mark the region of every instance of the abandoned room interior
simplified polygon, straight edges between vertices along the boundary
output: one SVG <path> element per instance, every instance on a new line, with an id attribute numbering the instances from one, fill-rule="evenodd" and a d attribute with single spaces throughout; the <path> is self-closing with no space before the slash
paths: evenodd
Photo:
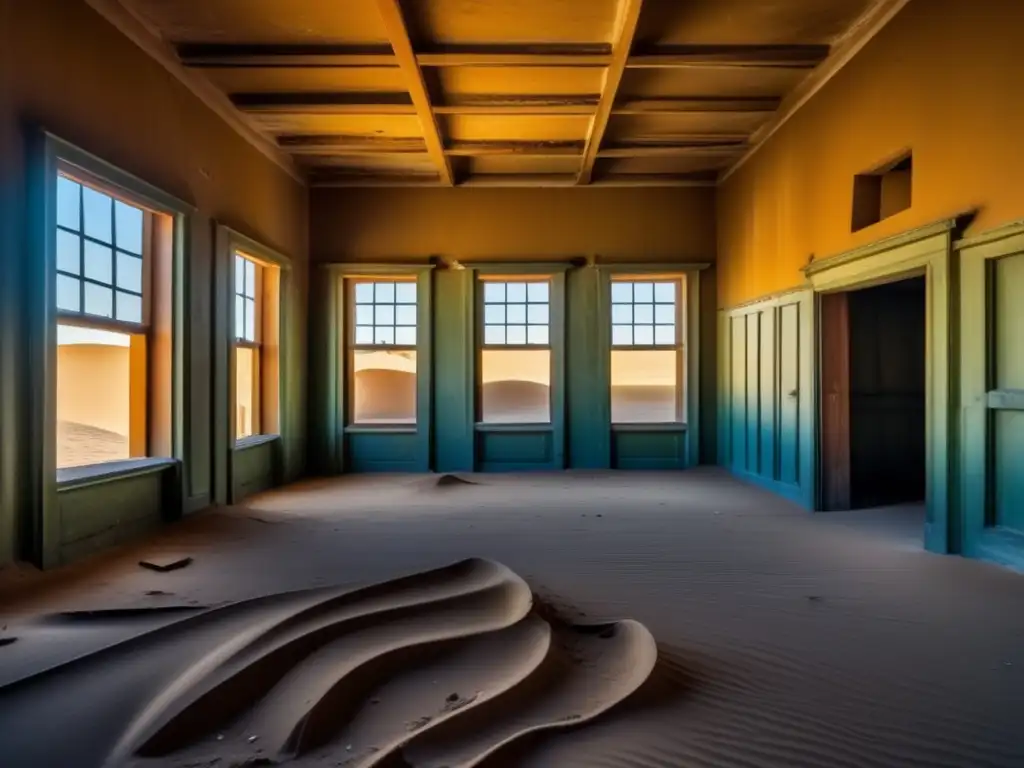
<path id="1" fill-rule="evenodd" d="M 292 765 L 409 768 L 528 766 L 818 768 L 920 766 L 1014 768 L 1024 759 L 1024 274 L 1024 122 L 1018 65 L 1024 3 L 987 0 L 0 0 L 0 762 L 17 768 Z"/>

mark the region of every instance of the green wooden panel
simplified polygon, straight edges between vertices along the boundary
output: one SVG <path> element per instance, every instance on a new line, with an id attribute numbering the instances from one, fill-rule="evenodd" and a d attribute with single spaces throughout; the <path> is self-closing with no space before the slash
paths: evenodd
<path id="1" fill-rule="evenodd" d="M 777 436 L 776 411 L 778 389 L 776 383 L 777 350 L 776 345 L 776 311 L 774 307 L 760 313 L 759 350 L 759 380 L 758 384 L 759 396 L 759 444 L 757 472 L 767 478 L 776 479 L 775 465 Z"/>
<path id="2" fill-rule="evenodd" d="M 347 469 L 354 472 L 418 472 L 423 471 L 421 464 L 421 446 L 418 434 L 414 431 L 400 433 L 368 430 L 364 432 L 349 432 L 346 436 L 348 444 L 346 453 L 349 463 Z"/>
<path id="3" fill-rule="evenodd" d="M 731 403 L 729 420 L 731 427 L 730 452 L 730 466 L 737 471 L 746 471 L 747 467 L 747 375 L 747 321 L 744 315 L 731 317 L 731 334 L 730 399 Z"/>
<path id="4" fill-rule="evenodd" d="M 280 439 L 249 446 L 237 447 L 232 452 L 232 503 L 239 503 L 249 496 L 272 488 L 280 482 L 279 459 L 281 448 Z"/>
<path id="5" fill-rule="evenodd" d="M 610 466 L 611 445 L 609 388 L 610 384 L 610 355 L 605 295 L 608 277 L 596 268 L 584 268 L 567 273 L 566 289 L 567 324 L 566 357 L 567 422 L 569 451 L 568 466 L 579 469 L 604 469 Z"/>
<path id="6" fill-rule="evenodd" d="M 995 389 L 1024 389 L 1024 254 L 996 260 L 993 271 L 995 335 L 994 343 L 995 367 Z"/>
<path id="7" fill-rule="evenodd" d="M 761 342 L 760 329 L 762 312 L 752 312 L 746 316 L 746 433 L 746 446 L 747 450 L 744 466 L 748 472 L 759 473 L 759 461 L 760 447 L 759 442 L 760 404 L 760 362 Z"/>
<path id="8" fill-rule="evenodd" d="M 551 430 L 532 432 L 480 431 L 477 436 L 478 465 L 481 471 L 516 471 L 542 469 L 556 469 L 554 462 L 553 439 L 555 433 Z"/>
<path id="9" fill-rule="evenodd" d="M 434 397 L 434 469 L 439 472 L 474 471 L 474 443 L 473 336 L 472 315 L 474 282 L 472 270 L 440 271 L 436 276 L 435 290 L 436 306 L 434 334 L 435 370 Z"/>
<path id="10" fill-rule="evenodd" d="M 800 451 L 800 361 L 799 352 L 800 330 L 800 304 L 793 303 L 780 306 L 778 315 L 779 329 L 778 336 L 779 348 L 778 353 L 779 375 L 778 409 L 779 421 L 777 426 L 778 478 L 780 482 L 798 486 L 800 479 L 799 467 Z"/>
<path id="11" fill-rule="evenodd" d="M 669 470 L 683 468 L 686 464 L 686 430 L 649 432 L 631 430 L 614 433 L 613 446 L 613 466 L 617 469 Z"/>
<path id="12" fill-rule="evenodd" d="M 1024 411 L 998 411 L 993 414 L 992 424 L 993 436 L 993 488 L 995 521 L 998 525 L 1024 534 L 1024 474 L 1021 470 L 1024 463 Z"/>

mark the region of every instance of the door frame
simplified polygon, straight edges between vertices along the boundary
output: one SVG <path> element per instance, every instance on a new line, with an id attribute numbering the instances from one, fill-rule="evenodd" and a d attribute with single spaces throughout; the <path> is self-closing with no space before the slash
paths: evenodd
<path id="1" fill-rule="evenodd" d="M 994 413 L 1000 410 L 1024 410 L 1024 391 L 995 387 L 994 267 L 997 260 L 1024 255 L 1024 221 L 1018 221 L 974 237 L 961 240 L 955 244 L 960 254 L 961 287 L 960 300 L 961 357 L 960 392 L 962 411 L 960 470 L 962 479 L 959 502 L 960 520 L 954 531 L 959 535 L 962 554 L 1024 569 L 1024 535 L 994 526 L 993 429 Z"/>
<path id="2" fill-rule="evenodd" d="M 953 242 L 961 220 L 952 217 L 809 264 L 803 271 L 815 295 L 816 358 L 814 375 L 818 406 L 815 410 L 815 459 L 819 477 L 814 509 L 821 509 L 821 421 L 822 352 L 821 347 L 821 294 L 869 287 L 923 274 L 926 281 L 926 517 L 924 543 L 929 552 L 955 553 L 958 539 L 953 530 L 955 494 L 951 492 L 956 472 L 954 464 L 957 423 L 958 384 L 955 379 L 958 341 L 954 323 L 955 292 L 958 277 L 953 258 Z"/>

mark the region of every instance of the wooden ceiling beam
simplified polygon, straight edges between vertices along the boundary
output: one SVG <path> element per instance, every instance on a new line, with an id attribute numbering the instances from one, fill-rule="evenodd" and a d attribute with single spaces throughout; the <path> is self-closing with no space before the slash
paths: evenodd
<path id="1" fill-rule="evenodd" d="M 463 66 L 484 67 L 607 67 L 611 61 L 611 54 L 606 45 L 590 46 L 459 46 L 442 50 L 421 52 L 416 55 L 420 66 L 439 67 L 458 67 Z"/>
<path id="2" fill-rule="evenodd" d="M 185 67 L 205 69 L 234 68 L 398 68 L 397 59 L 389 46 L 354 46 L 267 44 L 254 45 L 246 44 L 182 44 L 177 46 L 178 57 Z"/>
<path id="3" fill-rule="evenodd" d="M 605 177 L 592 180 L 591 187 L 673 187 L 677 188 L 714 187 L 716 183 L 714 174 L 611 174 Z M 317 174 L 311 177 L 310 186 L 318 188 L 398 187 L 441 188 L 447 187 L 434 178 L 422 176 L 362 176 L 350 174 L 326 175 Z M 482 174 L 468 177 L 459 183 L 459 187 L 474 188 L 569 187 L 576 186 L 576 174 Z"/>
<path id="4" fill-rule="evenodd" d="M 451 156 L 479 157 L 488 156 L 519 156 L 542 157 L 577 156 L 582 155 L 583 142 L 565 141 L 481 141 L 477 142 L 459 141 L 446 148 L 446 153 Z"/>
<path id="5" fill-rule="evenodd" d="M 612 60 L 605 72 L 604 83 L 599 103 L 589 124 L 581 166 L 577 179 L 578 184 L 590 184 L 599 148 L 607 127 L 631 50 L 644 0 L 619 0 L 612 45 Z"/>
<path id="6" fill-rule="evenodd" d="M 829 47 L 824 45 L 794 45 L 782 46 L 731 45 L 727 46 L 684 46 L 662 47 L 630 55 L 626 66 L 630 68 L 765 68 L 812 69 L 826 59 L 829 53 Z"/>
<path id="7" fill-rule="evenodd" d="M 239 110 L 248 113 L 394 115 L 418 115 L 416 107 L 405 93 L 363 93 L 347 92 L 325 93 L 286 92 L 282 93 L 231 93 L 231 100 Z"/>
<path id="8" fill-rule="evenodd" d="M 679 157 L 733 157 L 742 152 L 746 147 L 742 144 L 728 144 L 716 145 L 704 144 L 682 145 L 669 145 L 624 145 L 604 148 L 599 150 L 598 157 L 603 158 Z"/>
<path id="9" fill-rule="evenodd" d="M 599 95 L 539 95 L 535 96 L 483 95 L 460 99 L 449 103 L 436 105 L 434 109 L 437 114 L 457 115 L 461 114 L 494 115 L 593 115 L 599 101 Z"/>
<path id="10" fill-rule="evenodd" d="M 417 61 L 401 9 L 400 0 L 377 0 L 377 7 L 395 56 L 402 71 L 410 97 L 420 121 L 428 153 L 437 167 L 440 179 L 444 184 L 453 185 L 455 181 L 451 163 L 444 151 L 441 131 L 434 113 L 422 71 Z"/>
<path id="11" fill-rule="evenodd" d="M 613 110 L 614 114 L 627 115 L 713 113 L 770 113 L 776 110 L 780 102 L 777 98 L 742 97 L 738 98 L 670 98 L 629 100 L 616 105 Z"/>
<path id="12" fill-rule="evenodd" d="M 361 136 L 327 135 L 287 135 L 277 138 L 280 148 L 294 155 L 330 155 L 399 154 L 426 154 L 426 143 L 420 138 L 365 137 Z"/>

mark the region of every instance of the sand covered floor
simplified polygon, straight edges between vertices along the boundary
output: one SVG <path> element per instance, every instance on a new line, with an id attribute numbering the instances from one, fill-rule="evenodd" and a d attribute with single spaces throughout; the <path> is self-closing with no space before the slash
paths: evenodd
<path id="1" fill-rule="evenodd" d="M 920 507 L 813 516 L 711 468 L 674 474 L 606 473 L 470 477 L 472 484 L 417 477 L 359 477 L 305 483 L 175 525 L 154 539 L 51 574 L 0 572 L 0 763 L 15 766 L 165 766 L 300 765 L 405 768 L 541 766 L 615 768 L 864 768 L 868 766 L 1024 767 L 1024 576 L 985 564 L 920 551 Z M 140 558 L 192 556 L 185 568 L 161 574 L 138 566 Z"/>

